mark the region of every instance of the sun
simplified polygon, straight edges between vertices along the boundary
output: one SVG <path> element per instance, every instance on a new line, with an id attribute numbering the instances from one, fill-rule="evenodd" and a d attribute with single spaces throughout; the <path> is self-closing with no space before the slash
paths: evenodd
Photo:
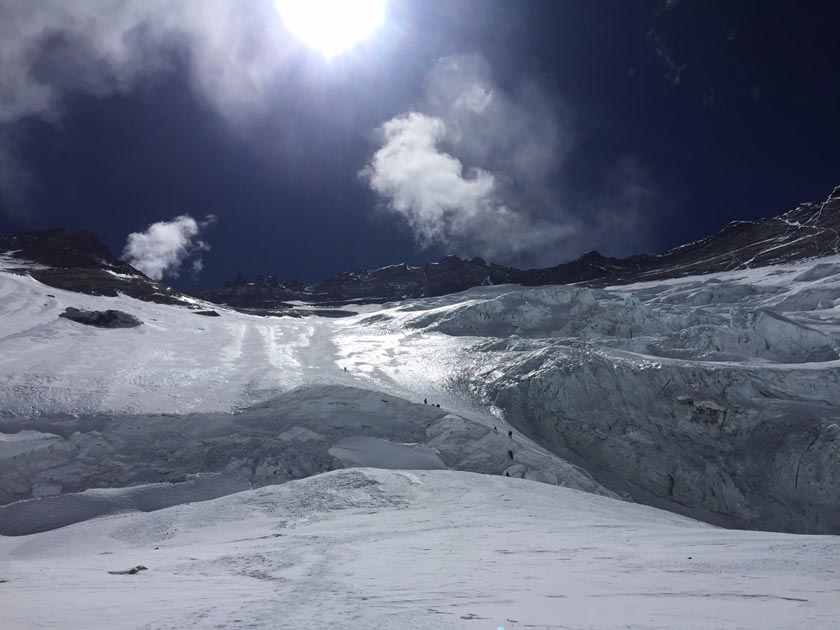
<path id="1" fill-rule="evenodd" d="M 347 51 L 370 36 L 384 21 L 386 0 L 275 0 L 275 4 L 287 29 L 303 42 L 329 59 Z"/>

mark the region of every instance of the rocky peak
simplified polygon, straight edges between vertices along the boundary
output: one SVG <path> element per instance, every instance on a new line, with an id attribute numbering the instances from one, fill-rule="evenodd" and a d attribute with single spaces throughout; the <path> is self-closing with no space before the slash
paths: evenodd
<path id="1" fill-rule="evenodd" d="M 236 276 L 230 280 L 225 283 L 224 288 L 233 288 L 247 286 L 248 282 L 247 278 L 240 272 L 237 272 Z"/>
<path id="2" fill-rule="evenodd" d="M 28 274 L 43 284 L 60 289 L 95 295 L 116 296 L 119 292 L 142 300 L 164 303 L 185 303 L 183 295 L 170 287 L 155 282 L 125 262 L 116 258 L 94 234 L 79 230 L 54 229 L 11 235 L 0 235 L 0 253 L 13 263 L 6 268 L 15 273 Z"/>
<path id="3" fill-rule="evenodd" d="M 594 249 L 582 255 L 578 260 L 580 261 L 593 262 L 601 262 L 607 260 L 607 258 Z"/>
<path id="4" fill-rule="evenodd" d="M 69 268 L 90 269 L 109 268 L 120 273 L 142 276 L 140 272 L 112 255 L 105 245 L 91 232 L 79 230 L 53 229 L 48 230 L 8 235 L 0 235 L 0 250 L 18 259 L 54 268 Z"/>

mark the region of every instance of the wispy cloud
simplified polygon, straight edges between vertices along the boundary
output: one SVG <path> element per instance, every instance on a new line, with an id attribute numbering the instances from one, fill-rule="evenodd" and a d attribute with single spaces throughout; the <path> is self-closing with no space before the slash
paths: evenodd
<path id="1" fill-rule="evenodd" d="M 246 3 L 228 0 L 106 0 L 71 2 L 64 0 L 6 0 L 0 4 L 0 163 L 3 167 L 0 191 L 6 206 L 16 208 L 26 191 L 27 176 L 17 157 L 17 145 L 10 131 L 17 122 L 35 117 L 52 122 L 60 122 L 68 95 L 106 96 L 130 91 L 143 78 L 170 69 L 174 54 L 188 62 L 191 84 L 199 97 L 234 123 L 265 107 L 270 85 L 284 59 L 279 19 L 269 0 Z"/>
<path id="2" fill-rule="evenodd" d="M 562 125 L 558 105 L 534 85 L 524 84 L 515 92 L 504 91 L 494 82 L 487 62 L 477 54 L 442 58 L 426 77 L 424 101 L 414 110 L 395 117 L 380 127 L 382 145 L 361 175 L 382 198 L 387 208 L 405 218 L 423 247 L 437 245 L 464 255 L 481 255 L 496 259 L 514 258 L 544 248 L 571 234 L 575 228 L 566 221 L 552 223 L 539 217 L 531 203 L 521 203 L 526 196 L 539 196 L 546 190 L 546 177 L 558 167 L 571 145 L 572 131 Z"/>
<path id="3" fill-rule="evenodd" d="M 687 68 L 687 64 L 682 63 L 678 63 L 666 45 L 662 36 L 651 29 L 648 34 L 649 41 L 653 43 L 655 52 L 663 67 L 663 75 L 668 82 L 675 86 L 681 85 L 684 73 Z"/>
<path id="4" fill-rule="evenodd" d="M 524 82 L 512 89 L 504 89 L 494 80 L 487 61 L 475 54 L 442 58 L 427 75 L 424 98 L 415 108 L 392 118 L 379 129 L 381 145 L 360 175 L 381 198 L 386 209 L 404 218 L 422 247 L 436 246 L 464 256 L 480 255 L 496 261 L 520 264 L 552 264 L 581 252 L 579 248 L 600 243 L 599 230 L 614 215 L 619 216 L 628 209 L 623 193 L 602 193 L 574 207 L 568 201 L 571 184 L 563 178 L 563 168 L 572 153 L 577 133 L 574 114 L 560 100 L 531 82 Z"/>
<path id="5" fill-rule="evenodd" d="M 661 29 L 660 23 L 666 15 L 678 8 L 680 0 L 660 0 L 653 12 L 651 26 L 646 35 L 646 41 L 653 46 L 657 57 L 662 65 L 664 78 L 672 85 L 677 86 L 683 82 L 683 75 L 687 68 L 687 64 L 678 62 L 666 42 Z"/>
<path id="6" fill-rule="evenodd" d="M 702 96 L 702 104 L 705 109 L 710 110 L 714 110 L 718 108 L 719 104 L 719 94 L 716 88 L 711 84 L 707 84 Z"/>
<path id="7" fill-rule="evenodd" d="M 209 244 L 200 238 L 205 229 L 216 221 L 215 215 L 208 215 L 200 222 L 188 215 L 181 215 L 171 220 L 153 223 L 144 231 L 129 234 L 123 253 L 123 259 L 140 271 L 156 281 L 165 278 L 178 278 L 183 265 L 189 260 L 191 273 L 198 275 L 203 269 L 202 253 L 210 250 Z"/>

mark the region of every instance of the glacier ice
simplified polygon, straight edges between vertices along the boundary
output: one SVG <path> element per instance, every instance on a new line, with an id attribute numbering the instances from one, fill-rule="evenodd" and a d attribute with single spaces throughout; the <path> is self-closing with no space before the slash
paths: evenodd
<path id="1" fill-rule="evenodd" d="M 804 532 L 840 532 L 840 442 L 836 440 L 840 398 L 839 321 L 833 311 L 818 319 L 801 312 L 815 290 L 821 301 L 840 298 L 840 283 L 825 284 L 827 263 L 803 264 L 786 273 L 771 269 L 610 288 L 603 290 L 571 286 L 528 289 L 509 287 L 478 295 L 463 294 L 461 300 L 410 314 L 394 312 L 407 328 L 472 339 L 462 354 L 470 366 L 460 372 L 461 385 L 481 400 L 502 410 L 508 422 L 570 461 L 583 465 L 601 482 L 632 497 L 723 524 Z M 817 288 L 802 284 L 812 277 L 823 284 Z"/>
<path id="2" fill-rule="evenodd" d="M 356 307 L 354 318 L 263 318 L 225 310 L 220 318 L 196 318 L 190 309 L 118 297 L 88 296 L 45 287 L 29 277 L 0 273 L 0 433 L 8 437 L 29 430 L 28 439 L 0 439 L 0 502 L 40 500 L 46 507 L 56 496 L 94 489 L 181 482 L 201 472 L 258 486 L 294 479 L 353 464 L 393 467 L 400 454 L 419 464 L 525 478 L 648 503 L 724 525 L 803 532 L 840 532 L 840 354 L 840 257 L 607 288 L 483 286 L 459 294 Z M 75 326 L 57 317 L 67 307 L 101 310 L 114 307 L 144 320 L 142 328 L 105 331 Z"/>

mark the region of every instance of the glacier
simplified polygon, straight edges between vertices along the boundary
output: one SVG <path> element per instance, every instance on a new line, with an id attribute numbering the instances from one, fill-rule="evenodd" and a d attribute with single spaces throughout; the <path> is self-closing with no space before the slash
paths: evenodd
<path id="1" fill-rule="evenodd" d="M 7 504 L 102 487 L 181 482 L 197 474 L 218 474 L 222 488 L 233 479 L 253 485 L 281 482 L 360 463 L 389 467 L 404 443 L 414 444 L 414 458 L 456 469 L 522 477 L 647 503 L 720 525 L 805 533 L 840 532 L 839 352 L 840 342 L 840 256 L 791 264 L 611 287 L 496 285 L 450 295 L 354 308 L 355 317 L 263 318 L 217 307 L 222 317 L 205 318 L 182 306 L 144 302 L 125 296 L 89 296 L 48 287 L 25 275 L 0 273 L 0 432 L 36 431 L 42 438 L 0 442 L 0 502 Z M 65 308 L 120 309 L 145 322 L 134 329 L 98 330 L 58 317 Z M 347 440 L 363 439 L 348 452 Z"/>
<path id="2" fill-rule="evenodd" d="M 840 529 L 840 417 L 838 409 L 840 281 L 834 257 L 826 260 L 597 289 L 573 286 L 535 288 L 493 287 L 439 299 L 434 303 L 399 305 L 376 314 L 374 325 L 395 335 L 404 330 L 440 335 L 460 341 L 457 359 L 448 359 L 447 377 L 453 389 L 470 392 L 473 398 L 496 410 L 519 431 L 586 470 L 607 487 L 637 500 L 724 525 L 798 532 L 837 533 Z"/>
<path id="3" fill-rule="evenodd" d="M 158 628 L 256 627 L 270 628 L 333 627 L 338 619 L 365 628 L 463 627 L 720 628 L 822 628 L 840 624 L 836 583 L 837 536 L 840 531 L 840 256 L 773 266 L 607 287 L 495 285 L 443 296 L 345 307 L 353 316 L 261 317 L 191 298 L 172 304 L 63 291 L 21 273 L 0 272 L 0 597 L 5 627 Z M 59 317 L 67 308 L 122 311 L 143 322 L 134 328 L 99 329 Z M 118 574 L 140 564 L 148 569 L 134 575 Z M 196 316 L 211 307 L 219 317 Z"/>

